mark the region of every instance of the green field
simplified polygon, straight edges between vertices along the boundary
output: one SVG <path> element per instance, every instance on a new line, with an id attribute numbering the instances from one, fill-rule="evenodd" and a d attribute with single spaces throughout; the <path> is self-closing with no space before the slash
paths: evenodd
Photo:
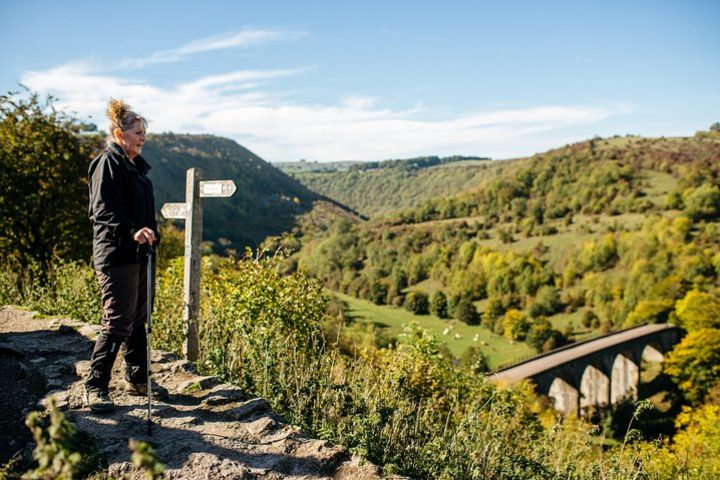
<path id="1" fill-rule="evenodd" d="M 379 306 L 368 301 L 359 299 L 336 292 L 331 292 L 349 306 L 345 315 L 354 322 L 372 324 L 390 336 L 395 336 L 403 331 L 403 326 L 414 321 L 430 331 L 445 345 L 454 356 L 458 357 L 462 355 L 469 346 L 477 346 L 481 348 L 486 357 L 491 368 L 529 356 L 535 353 L 527 344 L 520 342 L 514 342 L 495 334 L 480 326 L 470 326 L 456 320 L 444 320 L 432 315 L 416 315 L 403 309 L 390 306 Z"/>

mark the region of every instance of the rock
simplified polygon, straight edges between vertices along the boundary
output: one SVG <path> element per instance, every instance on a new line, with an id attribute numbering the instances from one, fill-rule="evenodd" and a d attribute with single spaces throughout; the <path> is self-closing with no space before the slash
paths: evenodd
<path id="1" fill-rule="evenodd" d="M 269 417 L 262 417 L 246 425 L 246 429 L 252 434 L 256 436 L 267 433 L 271 431 L 278 426 L 278 423 L 273 419 Z"/>
<path id="2" fill-rule="evenodd" d="M 262 398 L 255 398 L 245 402 L 238 406 L 224 412 L 228 416 L 236 420 L 242 420 L 254 414 L 262 412 L 266 412 L 270 410 L 270 406 L 266 400 Z"/>
<path id="3" fill-rule="evenodd" d="M 85 325 L 79 329 L 79 333 L 85 337 L 89 338 L 94 340 L 94 339 L 100 331 L 100 326 L 92 325 Z"/>
<path id="4" fill-rule="evenodd" d="M 178 360 L 174 362 L 171 362 L 168 366 L 170 370 L 173 374 L 182 373 L 197 374 L 196 368 L 192 362 L 185 360 Z"/>
<path id="5" fill-rule="evenodd" d="M 205 390 L 219 383 L 219 380 L 214 376 L 203 376 L 201 377 L 196 377 L 192 379 L 185 381 L 178 385 L 178 392 L 185 393 L 191 393 L 195 391 Z"/>
<path id="6" fill-rule="evenodd" d="M 221 384 L 212 388 L 207 394 L 202 403 L 207 406 L 221 406 L 240 401 L 246 400 L 248 398 L 240 388 L 230 384 Z"/>

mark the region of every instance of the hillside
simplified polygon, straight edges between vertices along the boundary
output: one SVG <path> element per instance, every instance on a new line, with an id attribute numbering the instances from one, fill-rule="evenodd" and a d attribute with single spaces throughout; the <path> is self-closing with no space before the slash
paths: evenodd
<path id="1" fill-rule="evenodd" d="M 215 249 L 221 252 L 230 247 L 241 252 L 245 246 L 255 247 L 267 237 L 291 230 L 295 225 L 298 216 L 310 212 L 317 202 L 333 202 L 307 188 L 232 140 L 209 135 L 181 135 L 169 133 L 150 136 L 143 153 L 153 167 L 150 176 L 154 184 L 158 211 L 164 202 L 184 202 L 185 190 L 185 173 L 188 168 L 197 167 L 202 169 L 206 179 L 233 179 L 238 186 L 237 194 L 228 199 L 208 199 L 204 205 L 204 239 L 215 243 Z M 336 206 L 352 215 L 351 211 L 341 205 Z"/>
<path id="2" fill-rule="evenodd" d="M 471 157 L 424 157 L 420 158 L 359 163 L 341 162 L 334 164 L 325 164 L 302 162 L 280 164 L 277 166 L 311 190 L 338 201 L 369 217 L 376 217 L 398 209 L 412 207 L 427 199 L 450 195 L 476 186 L 483 180 L 494 175 L 496 170 L 490 159 Z"/>
<path id="3" fill-rule="evenodd" d="M 422 313 L 434 310 L 434 302 L 440 302 L 444 315 L 480 325 L 496 335 L 527 342 L 540 352 L 565 342 L 640 323 L 667 320 L 676 302 L 695 291 L 715 294 L 719 291 L 720 247 L 717 240 L 720 229 L 720 140 L 714 135 L 699 135 L 689 138 L 652 139 L 633 137 L 594 139 L 515 161 L 498 163 L 493 177 L 486 178 L 480 186 L 451 196 L 433 198 L 370 223 L 339 222 L 325 235 L 299 234 L 298 267 L 320 278 L 330 289 L 374 302 L 391 315 L 392 309 L 402 307 Z M 453 352 L 455 339 L 444 339 Z M 424 324 L 423 315 L 415 315 Z"/>

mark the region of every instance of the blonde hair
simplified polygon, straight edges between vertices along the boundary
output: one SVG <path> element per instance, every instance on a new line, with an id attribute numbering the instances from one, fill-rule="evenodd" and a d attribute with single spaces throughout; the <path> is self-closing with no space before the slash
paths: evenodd
<path id="1" fill-rule="evenodd" d="M 108 103 L 106 111 L 106 115 L 109 121 L 108 129 L 109 133 L 107 139 L 108 143 L 115 141 L 114 130 L 119 129 L 124 132 L 131 128 L 138 120 L 142 122 L 143 127 L 147 128 L 147 122 L 145 118 L 133 111 L 131 107 L 123 101 L 118 99 L 111 99 Z"/>

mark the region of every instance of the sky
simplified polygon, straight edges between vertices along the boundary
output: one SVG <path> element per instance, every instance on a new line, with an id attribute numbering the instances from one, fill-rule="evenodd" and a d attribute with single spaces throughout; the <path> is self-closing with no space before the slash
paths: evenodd
<path id="1" fill-rule="evenodd" d="M 149 132 L 208 133 L 231 138 L 268 161 L 380 160 L 430 155 L 475 155 L 503 159 L 529 155 L 597 135 L 692 136 L 720 119 L 720 1 L 451 1 L 216 1 L 160 1 L 132 2 L 3 0 L 0 27 L 0 92 L 21 91 L 20 83 L 39 94 L 56 96 L 58 107 L 105 130 L 104 107 L 110 98 L 122 98 L 149 120 Z"/>

